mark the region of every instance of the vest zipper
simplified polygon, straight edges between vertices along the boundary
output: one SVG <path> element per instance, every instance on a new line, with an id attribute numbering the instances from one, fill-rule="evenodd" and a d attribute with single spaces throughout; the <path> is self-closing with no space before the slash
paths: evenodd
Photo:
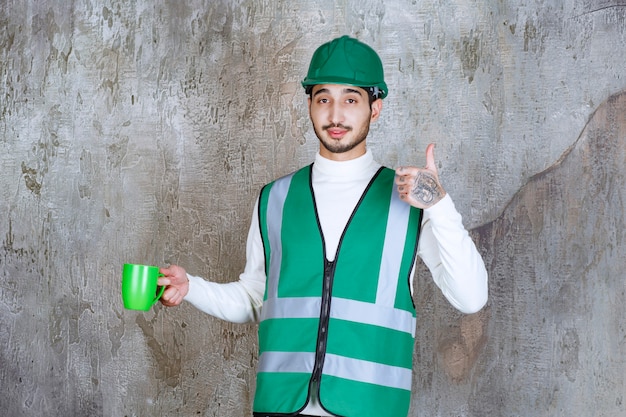
<path id="1" fill-rule="evenodd" d="M 316 383 L 317 395 L 319 399 L 319 385 L 327 347 L 328 331 L 329 318 L 330 314 L 331 294 L 332 286 L 335 270 L 335 261 L 329 261 L 325 258 L 324 265 L 324 269 L 323 288 L 321 304 L 320 319 L 318 331 L 318 336 L 314 369 L 311 381 Z"/>
<path id="2" fill-rule="evenodd" d="M 313 201 L 315 214 L 322 242 L 324 255 L 324 267 L 323 286 L 317 344 L 313 371 L 309 387 L 314 386 L 317 397 L 321 407 L 325 409 L 320 398 L 320 383 L 327 347 L 328 331 L 328 327 L 330 315 L 330 307 L 332 295 L 332 286 L 336 267 L 336 263 L 345 233 L 351 222 L 354 215 L 374 181 L 382 171 L 383 167 L 380 168 L 372 178 L 361 196 L 345 226 L 337 246 L 337 250 L 334 261 L 329 261 L 326 256 L 326 250 L 323 232 L 319 218 L 312 182 L 312 175 L 313 163 L 309 167 L 309 185 Z"/>

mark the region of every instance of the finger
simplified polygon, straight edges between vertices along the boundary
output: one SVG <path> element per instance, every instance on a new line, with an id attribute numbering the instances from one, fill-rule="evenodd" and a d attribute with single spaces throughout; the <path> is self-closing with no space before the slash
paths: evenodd
<path id="1" fill-rule="evenodd" d="M 162 277 L 158 279 L 157 284 L 159 286 L 166 286 L 171 285 L 171 281 L 170 279 L 165 277 Z"/>
<path id="2" fill-rule="evenodd" d="M 184 298 L 181 294 L 180 292 L 177 292 L 175 296 L 171 298 L 170 302 L 174 305 L 177 306 L 181 304 Z"/>
<path id="3" fill-rule="evenodd" d="M 183 269 L 175 265 L 171 265 L 167 268 L 159 268 L 159 272 L 164 275 L 164 278 L 169 279 L 169 285 L 177 285 L 186 280 L 186 275 Z"/>
<path id="4" fill-rule="evenodd" d="M 168 307 L 175 306 L 178 304 L 177 301 L 177 297 L 175 296 L 170 296 L 169 298 L 165 298 L 165 293 L 161 298 L 161 302 Z"/>
<path id="5" fill-rule="evenodd" d="M 164 306 L 169 307 L 174 307 L 178 305 L 178 304 L 175 303 L 170 301 L 165 300 L 162 298 L 161 297 L 160 301 Z"/>
<path id="6" fill-rule="evenodd" d="M 395 171 L 398 176 L 402 176 L 413 175 L 418 171 L 418 168 L 410 166 L 400 166 L 402 167 L 398 167 Z"/>
<path id="7" fill-rule="evenodd" d="M 164 300 L 169 303 L 173 303 L 177 297 L 178 293 L 179 293 L 178 289 L 172 287 L 168 287 L 164 292 L 162 296 L 163 300 Z"/>
<path id="8" fill-rule="evenodd" d="M 437 172 L 436 164 L 435 161 L 434 156 L 434 152 L 435 144 L 431 143 L 427 146 L 426 151 L 426 168 L 435 172 Z"/>
<path id="9" fill-rule="evenodd" d="M 401 167 L 396 170 L 396 175 L 395 182 L 397 185 L 406 184 L 412 182 L 419 171 L 419 169 L 415 167 Z"/>
<path id="10" fill-rule="evenodd" d="M 180 292 L 179 292 L 175 298 L 174 302 L 175 302 L 176 305 L 181 305 L 184 299 L 184 298 Z"/>

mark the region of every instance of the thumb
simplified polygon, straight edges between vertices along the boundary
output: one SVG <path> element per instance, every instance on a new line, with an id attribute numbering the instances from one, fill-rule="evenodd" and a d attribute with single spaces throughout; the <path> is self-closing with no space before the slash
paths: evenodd
<path id="1" fill-rule="evenodd" d="M 426 168 L 432 171 L 437 172 L 436 164 L 435 161 L 434 156 L 434 152 L 435 144 L 431 143 L 427 146 L 426 151 Z"/>

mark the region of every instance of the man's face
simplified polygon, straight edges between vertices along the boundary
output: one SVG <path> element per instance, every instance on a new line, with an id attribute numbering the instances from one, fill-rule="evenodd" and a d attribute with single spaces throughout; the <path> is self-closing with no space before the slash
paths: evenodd
<path id="1" fill-rule="evenodd" d="M 320 155 L 332 160 L 349 160 L 363 155 L 366 150 L 365 140 L 368 134 L 370 123 L 378 118 L 382 107 L 382 100 L 376 99 L 370 107 L 368 94 L 363 88 L 343 85 L 324 84 L 314 86 L 309 101 L 309 113 L 316 134 L 320 142 Z"/>

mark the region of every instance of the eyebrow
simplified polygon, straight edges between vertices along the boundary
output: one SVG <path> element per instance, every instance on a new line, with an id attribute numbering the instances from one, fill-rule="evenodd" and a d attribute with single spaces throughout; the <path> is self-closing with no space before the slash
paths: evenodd
<path id="1" fill-rule="evenodd" d="M 357 94 L 362 97 L 362 94 L 359 90 L 351 88 L 344 88 L 342 91 L 343 94 L 350 94 L 352 93 Z M 319 94 L 326 93 L 330 93 L 330 90 L 326 88 L 321 88 L 320 90 L 316 91 L 313 95 L 313 96 L 317 96 Z"/>

